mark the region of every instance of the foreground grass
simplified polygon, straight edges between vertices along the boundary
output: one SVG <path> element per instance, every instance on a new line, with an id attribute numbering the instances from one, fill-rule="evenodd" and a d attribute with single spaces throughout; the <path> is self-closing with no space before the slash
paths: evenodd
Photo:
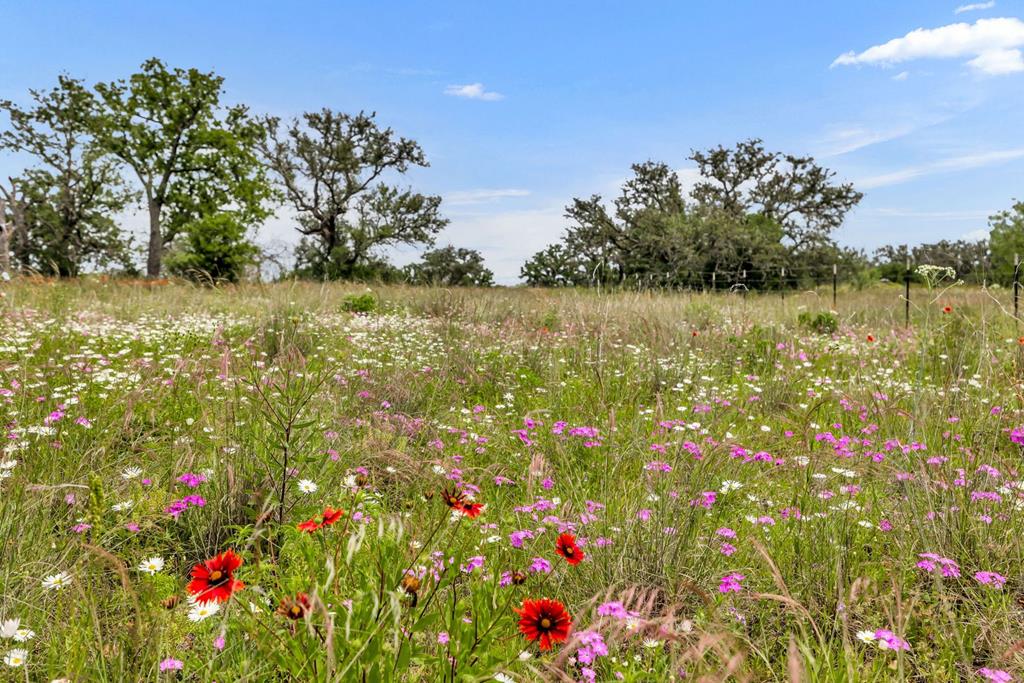
<path id="1" fill-rule="evenodd" d="M 1019 339 L 1005 293 L 977 290 L 915 291 L 912 327 L 905 330 L 898 288 L 841 293 L 839 330 L 819 335 L 796 325 L 799 312 L 828 310 L 831 296 L 809 292 L 785 298 L 377 288 L 378 311 L 358 316 L 343 311 L 344 297 L 363 288 L 294 284 L 207 291 L 180 285 L 150 289 L 92 282 L 61 283 L 5 283 L 0 328 L 0 387 L 8 441 L 0 460 L 1 680 L 464 680 L 805 680 L 809 681 L 980 680 L 1024 667 L 1021 571 L 1024 486 L 1014 428 L 1022 424 Z M 230 548 L 244 561 L 234 577 L 246 585 L 224 602 L 192 606 L 186 586 L 193 566 Z M 520 632 L 515 607 L 541 596 L 561 601 L 574 623 L 567 639 L 543 653 Z M 559 533 L 573 533 L 586 558 L 574 565 L 554 551 Z M 449 508 L 444 490 L 485 506 L 474 518 Z M 345 510 L 340 520 L 317 528 L 326 506 Z"/>

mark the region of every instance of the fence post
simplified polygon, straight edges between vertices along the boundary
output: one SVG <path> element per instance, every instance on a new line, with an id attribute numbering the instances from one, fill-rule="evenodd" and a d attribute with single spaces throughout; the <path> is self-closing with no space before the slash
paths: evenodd
<path id="1" fill-rule="evenodd" d="M 909 256 L 906 260 L 905 283 L 905 327 L 909 327 L 910 323 L 910 284 L 911 278 L 910 261 Z"/>
<path id="2" fill-rule="evenodd" d="M 781 298 L 784 302 L 785 298 L 785 288 L 786 284 L 785 281 L 786 275 L 786 271 L 785 267 L 781 267 L 781 277 L 780 290 Z"/>
<path id="3" fill-rule="evenodd" d="M 1013 302 L 1014 310 L 1015 326 L 1019 326 L 1018 317 L 1019 285 L 1019 273 L 1020 259 L 1019 254 L 1015 253 L 1014 258 L 1013 285 Z"/>
<path id="4" fill-rule="evenodd" d="M 832 282 L 833 304 L 833 310 L 837 310 L 837 264 L 833 264 L 832 271 Z"/>
<path id="5" fill-rule="evenodd" d="M 712 272 L 711 284 L 712 284 L 711 290 L 712 288 L 712 293 L 715 293 L 716 289 L 717 270 L 716 270 Z"/>
<path id="6" fill-rule="evenodd" d="M 743 268 L 741 277 L 742 291 L 742 295 L 745 300 L 747 294 L 746 281 L 746 269 Z"/>

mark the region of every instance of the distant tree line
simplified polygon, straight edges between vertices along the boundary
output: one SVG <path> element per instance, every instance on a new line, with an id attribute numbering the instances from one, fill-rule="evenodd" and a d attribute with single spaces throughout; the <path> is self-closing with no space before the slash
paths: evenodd
<path id="1" fill-rule="evenodd" d="M 30 105 L 0 100 L 8 124 L 0 131 L 0 148 L 32 160 L 23 173 L 0 184 L 0 267 L 71 277 L 91 268 L 136 272 L 133 237 L 119 226 L 116 219 L 131 208 L 141 209 L 148 220 L 144 274 L 154 278 L 166 272 L 212 281 L 237 280 L 259 261 L 259 250 L 251 239 L 256 228 L 282 203 L 295 214 L 302 239 L 296 249 L 296 275 L 319 278 L 373 278 L 457 285 L 487 285 L 494 279 L 476 251 L 451 247 L 427 252 L 422 262 L 400 270 L 386 261 L 381 250 L 394 245 L 431 245 L 448 222 L 440 213 L 441 198 L 398 187 L 394 182 L 413 167 L 428 165 L 419 144 L 378 125 L 373 114 L 350 115 L 325 109 L 285 122 L 275 117 L 251 115 L 246 107 L 223 103 L 223 79 L 215 74 L 169 67 L 153 58 L 127 79 L 89 85 L 63 74 L 51 90 L 30 90 Z"/>
<path id="2" fill-rule="evenodd" d="M 450 246 L 431 248 L 446 225 L 440 198 L 399 185 L 408 170 L 429 165 L 419 144 L 379 125 L 373 113 L 347 114 L 324 108 L 289 120 L 252 114 L 245 106 L 225 104 L 222 77 L 194 69 L 172 68 L 152 58 L 129 78 L 92 85 L 63 74 L 51 90 L 30 90 L 27 105 L 0 99 L 7 125 L 0 129 L 0 149 L 30 160 L 23 172 L 0 183 L 0 268 L 68 277 L 96 269 L 136 274 L 139 248 L 145 255 L 144 274 L 153 278 L 169 273 L 205 281 L 236 281 L 268 262 L 283 263 L 278 255 L 261 251 L 252 240 L 256 229 L 280 206 L 294 217 L 300 238 L 285 274 L 308 278 L 372 280 L 448 286 L 491 286 L 494 278 L 478 251 Z M 871 255 L 837 245 L 832 235 L 863 195 L 809 157 L 772 152 L 754 139 L 690 154 L 700 178 L 688 191 L 669 164 L 651 161 L 634 165 L 618 196 L 608 201 L 600 195 L 574 199 L 566 208 L 567 227 L 562 239 L 532 256 L 521 268 L 522 280 L 533 286 L 700 289 L 775 289 L 830 281 L 834 267 L 846 281 L 903 280 L 908 262 L 951 266 L 966 281 L 1011 283 L 1014 253 L 1024 254 L 1024 202 L 991 217 L 989 240 L 883 247 Z M 402 245 L 427 247 L 419 262 L 400 268 L 387 260 L 386 249 Z M 148 228 L 142 246 L 117 222 L 132 208 L 145 214 Z"/>
<path id="3" fill-rule="evenodd" d="M 599 195 L 574 199 L 565 212 L 569 225 L 560 241 L 533 255 L 520 270 L 523 280 L 534 286 L 596 286 L 692 289 L 775 289 L 819 284 L 831 280 L 834 269 L 842 280 L 861 284 L 886 279 L 902 282 L 917 264 L 952 266 L 960 277 L 970 282 L 1011 283 L 1014 251 L 1024 256 L 1024 202 L 991 218 L 991 239 L 880 248 L 870 257 L 862 251 L 838 246 L 831 234 L 863 197 L 850 183 L 835 183 L 833 172 L 816 164 L 813 159 L 766 151 L 761 141 L 753 138 L 730 149 L 722 147 L 692 153 L 688 160 L 695 162 L 700 179 L 685 193 L 679 175 L 664 163 L 650 161 L 634 165 L 618 196 L 608 203 Z"/>

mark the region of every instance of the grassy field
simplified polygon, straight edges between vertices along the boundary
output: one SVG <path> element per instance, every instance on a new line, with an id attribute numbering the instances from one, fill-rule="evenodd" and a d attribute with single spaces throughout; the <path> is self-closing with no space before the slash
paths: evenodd
<path id="1" fill-rule="evenodd" d="M 831 291 L 758 296 L 378 288 L 351 313 L 365 287 L 298 283 L 211 290 L 173 284 L 157 287 L 83 281 L 3 283 L 0 328 L 0 391 L 6 435 L 0 470 L 0 681 L 744 681 L 1011 681 L 1024 669 L 1024 517 L 1022 347 L 1007 291 L 915 287 L 912 325 L 905 329 L 901 287 L 840 291 L 836 330 L 797 322 L 831 309 Z"/>

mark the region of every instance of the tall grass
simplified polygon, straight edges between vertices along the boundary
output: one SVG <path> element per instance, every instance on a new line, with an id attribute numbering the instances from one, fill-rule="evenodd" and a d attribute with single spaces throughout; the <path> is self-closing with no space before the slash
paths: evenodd
<path id="1" fill-rule="evenodd" d="M 1016 673 L 1024 666 L 1021 597 L 1023 483 L 1012 429 L 1021 424 L 1020 344 L 1008 292 L 980 289 L 914 290 L 911 325 L 905 327 L 902 287 L 839 292 L 836 333 L 819 334 L 798 323 L 800 312 L 829 312 L 831 291 L 760 295 L 374 287 L 375 312 L 346 313 L 345 297 L 366 293 L 366 286 L 300 283 L 207 288 L 176 284 L 153 288 L 83 280 L 4 284 L 0 325 L 0 382 L 7 435 L 0 486 L 0 621 L 16 619 L 36 633 L 3 639 L 0 655 L 25 649 L 25 666 L 0 666 L 0 680 L 495 680 L 978 680 L 982 669 Z M 191 568 L 230 547 L 245 560 L 237 575 L 246 585 L 210 617 L 191 619 L 186 586 Z M 544 653 L 519 632 L 514 608 L 538 596 L 560 600 L 574 619 L 569 640 Z M 553 551 L 561 532 L 575 534 L 587 558 L 573 566 Z M 461 492 L 486 507 L 475 519 L 446 507 L 443 490 Z M 297 524 L 322 518 L 325 506 L 346 510 L 341 520 L 306 534 Z M 150 556 L 163 559 L 164 569 L 150 575 L 138 567 Z M 64 571 L 67 586 L 48 590 L 43 580 Z M 999 587 L 975 578 L 977 571 L 1006 577 Z M 739 590 L 726 591 L 723 576 L 741 574 Z M 201 497 L 179 513 L 167 512 L 188 496 Z M 925 552 L 945 559 L 929 570 Z"/>

